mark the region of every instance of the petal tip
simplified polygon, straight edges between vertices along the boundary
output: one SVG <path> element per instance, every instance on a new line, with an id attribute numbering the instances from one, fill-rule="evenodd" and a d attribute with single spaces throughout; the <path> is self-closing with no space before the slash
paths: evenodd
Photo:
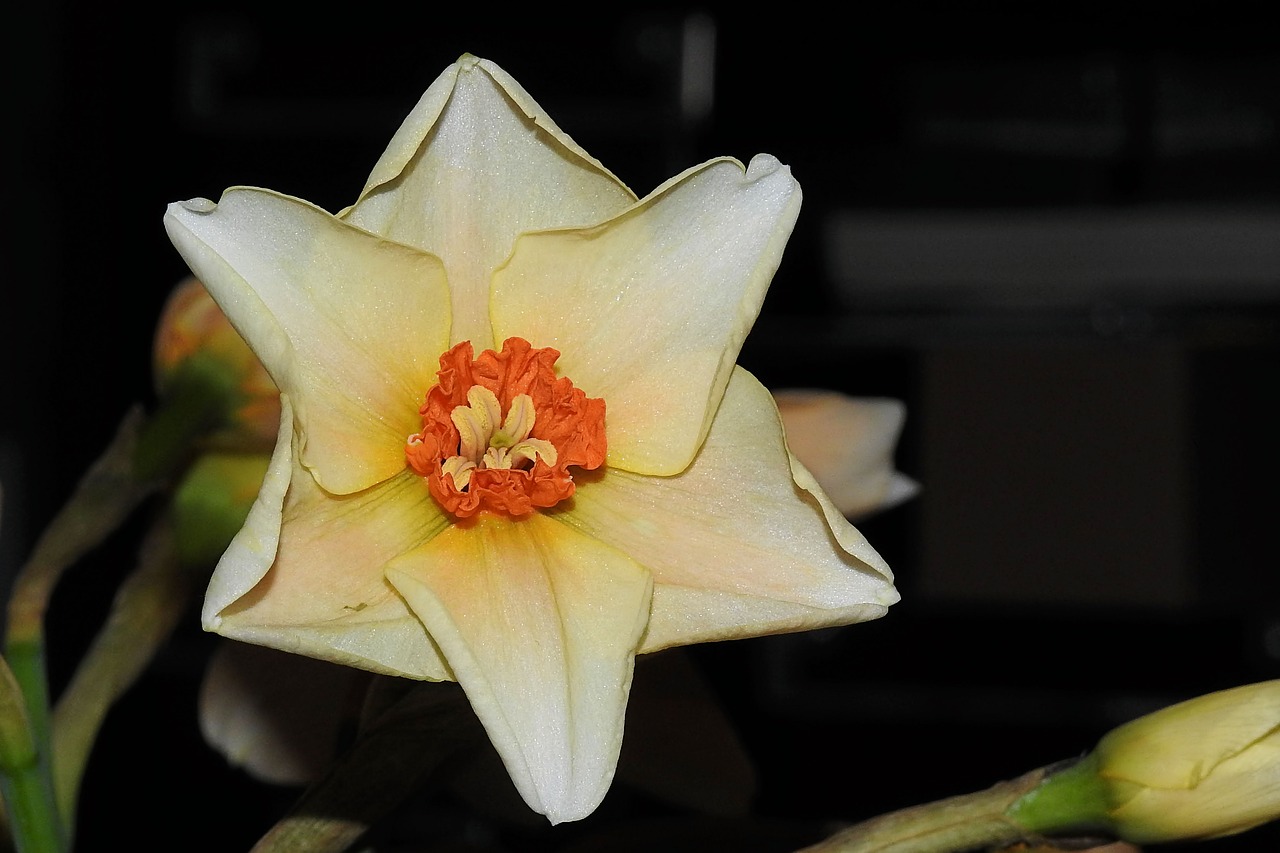
<path id="1" fill-rule="evenodd" d="M 896 506 L 913 498 L 921 491 L 920 483 L 900 472 L 893 472 L 884 500 L 884 508 Z"/>
<path id="2" fill-rule="evenodd" d="M 582 820 L 591 815 L 595 810 L 599 803 L 595 802 L 584 808 L 579 803 L 568 804 L 565 808 L 549 808 L 544 811 L 545 816 L 551 825 L 557 825 Z"/>
<path id="3" fill-rule="evenodd" d="M 217 203 L 206 198 L 199 197 L 177 202 L 169 206 L 171 211 L 176 206 L 191 213 L 206 214 L 213 212 L 218 207 Z"/>
<path id="4" fill-rule="evenodd" d="M 780 170 L 789 172 L 789 168 L 783 164 L 774 156 L 761 153 L 752 158 L 746 170 L 746 179 L 753 181 L 766 177 Z"/>

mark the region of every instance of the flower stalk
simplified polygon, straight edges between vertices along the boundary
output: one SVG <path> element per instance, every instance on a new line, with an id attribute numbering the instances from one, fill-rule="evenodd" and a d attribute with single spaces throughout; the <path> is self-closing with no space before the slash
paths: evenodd
<path id="1" fill-rule="evenodd" d="M 57 815 L 47 772 L 41 763 L 24 698 L 12 671 L 0 657 L 0 797 L 7 808 L 6 815 L 12 836 L 22 853 L 58 853 L 66 848 L 62 828 Z"/>
<path id="2" fill-rule="evenodd" d="M 1040 783 L 1008 807 L 1007 814 L 1020 825 L 1039 832 L 1090 831 L 1110 834 L 1112 828 L 1107 817 L 1108 802 L 1105 789 L 1099 776 L 1099 760 L 1097 754 L 1091 752 L 1078 760 L 1066 762 L 1049 769 Z"/>
<path id="3" fill-rule="evenodd" d="M 251 853 L 286 853 L 303 850 L 313 853 L 341 853 L 430 778 L 438 782 L 443 770 L 484 745 L 484 734 L 462 691 L 449 684 L 417 685 L 383 711 L 366 714 L 372 717 L 348 752 L 336 761 L 328 773 L 307 790 L 292 810 L 254 845 Z M 378 701 L 377 691 L 371 690 L 366 702 L 366 711 Z"/>
<path id="4" fill-rule="evenodd" d="M 881 815 L 858 823 L 796 853 L 941 853 L 1006 846 L 1038 837 L 1006 814 L 1010 806 L 1041 784 L 1046 776 L 1045 769 L 1036 769 L 1014 780 L 1002 782 L 986 790 L 932 802 Z"/>
<path id="5" fill-rule="evenodd" d="M 202 532 L 201 559 L 183 559 L 172 538 L 167 515 L 158 522 L 142 549 L 141 564 L 119 592 L 104 628 L 79 666 L 51 722 L 43 623 L 53 592 L 66 570 L 115 531 L 146 498 L 175 480 L 211 435 L 238 445 L 253 445 L 243 413 L 257 401 L 253 370 L 262 371 L 225 321 L 201 330 L 188 313 L 201 307 L 191 296 L 202 292 L 197 283 L 179 288 L 159 328 L 156 365 L 160 387 L 160 405 L 145 418 L 138 406 L 129 411 L 112 439 L 39 538 L 29 558 L 16 577 L 7 606 L 4 640 L 7 684 L 4 727 L 13 760 L 3 765 L 4 802 L 12 816 L 10 830 L 19 850 L 62 850 L 72 835 L 76 796 L 87 757 L 108 709 L 136 679 L 180 618 L 191 585 L 181 568 L 195 561 L 208 570 L 217 557 L 210 549 L 225 545 L 247 511 L 247 501 L 231 523 L 230 533 L 225 524 L 188 523 L 186 528 Z M 274 388 L 268 405 L 248 409 L 265 417 L 275 417 Z M 188 325 L 207 334 L 189 334 Z"/>
<path id="6" fill-rule="evenodd" d="M 1109 838 L 1139 844 L 1200 840 L 1240 833 L 1280 816 L 1280 681 L 1268 681 L 1203 695 L 1159 710 L 1111 730 L 1087 755 L 1030 772 L 984 791 L 909 808 L 862 822 L 800 852 L 805 853 L 945 853 L 1067 837 L 1073 845 Z"/>
<path id="7" fill-rule="evenodd" d="M 155 483 L 137 478 L 134 463 L 143 416 L 137 407 L 127 414 L 110 444 L 89 469 L 40 537 L 29 559 L 16 576 L 7 606 L 4 652 L 12 682 L 6 708 L 19 701 L 24 710 L 32 748 L 31 759 L 5 771 L 5 802 L 12 816 L 10 830 L 20 850 L 61 850 L 69 831 L 64 817 L 59 816 L 54 800 L 51 764 L 50 704 L 45 657 L 44 616 L 54 589 L 66 570 L 109 535 L 155 487 Z"/>
<path id="8" fill-rule="evenodd" d="M 77 798 L 87 760 L 105 717 L 113 704 L 134 683 L 177 624 L 194 589 L 193 577 L 178 564 L 170 516 L 162 515 L 147 534 L 140 551 L 138 567 L 121 583 L 106 621 L 55 706 L 52 718 L 52 758 L 54 790 L 58 808 L 69 826 L 74 826 Z"/>
<path id="9" fill-rule="evenodd" d="M 134 461 L 143 420 L 140 410 L 134 409 L 126 416 L 111 443 L 83 477 L 68 500 L 40 536 L 31 555 L 15 579 L 7 609 L 5 653 L 26 702 L 37 746 L 47 741 L 47 689 L 44 666 L 43 621 L 52 593 L 66 569 L 108 537 L 155 486 L 141 481 L 135 476 Z"/>

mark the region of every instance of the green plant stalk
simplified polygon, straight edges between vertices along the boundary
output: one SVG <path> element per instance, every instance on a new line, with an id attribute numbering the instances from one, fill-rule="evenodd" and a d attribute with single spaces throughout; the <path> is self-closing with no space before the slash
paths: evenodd
<path id="1" fill-rule="evenodd" d="M 104 719 L 114 702 L 133 685 L 182 617 L 194 587 L 193 578 L 177 560 L 169 516 L 161 516 L 148 533 L 141 547 L 138 566 L 124 581 L 114 597 L 110 614 L 53 710 L 52 722 L 52 766 L 56 804 L 67 825 L 74 828 L 77 798 L 85 766 Z"/>
<path id="2" fill-rule="evenodd" d="M 61 825 L 56 813 L 51 807 L 54 801 L 47 778 L 36 762 L 29 766 L 10 772 L 0 773 L 0 794 L 7 806 L 10 831 L 18 853 L 63 853 L 67 850 Z"/>
<path id="3" fill-rule="evenodd" d="M 15 685 L 18 701 L 22 702 L 28 734 L 31 740 L 31 763 L 42 764 L 45 757 L 40 746 L 49 743 L 48 693 L 42 642 L 36 641 L 25 641 L 12 644 L 7 650 L 8 671 Z"/>
<path id="4" fill-rule="evenodd" d="M 1038 843 L 1051 836 L 1061 845 L 1094 846 L 1114 837 L 1114 828 L 1108 816 L 1109 804 L 1105 787 L 1098 773 L 1099 761 L 1094 752 L 1080 758 L 1033 770 L 1016 779 L 976 793 L 941 800 L 882 815 L 859 823 L 797 853 L 944 853 L 1004 847 L 1020 842 Z"/>
<path id="5" fill-rule="evenodd" d="M 23 697 L 12 672 L 0 657 L 0 796 L 6 806 L 11 839 L 21 853 L 60 853 L 66 849 L 65 838 L 54 804 L 47 774 L 42 771 Z"/>
<path id="6" fill-rule="evenodd" d="M 986 790 L 920 805 L 882 815 L 857 824 L 797 853 L 942 853 L 1008 845 L 1021 841 L 1038 839 L 1038 835 L 1007 816 L 1007 809 L 1039 785 L 1045 777 L 1045 769 L 1036 769 L 1014 780 L 1002 782 Z"/>
<path id="7" fill-rule="evenodd" d="M 1107 814 L 1110 806 L 1099 772 L 1099 759 L 1095 753 L 1090 753 L 1076 761 L 1065 762 L 1049 769 L 1043 781 L 1011 805 L 1005 814 L 1031 831 L 1044 834 L 1076 833 L 1111 833 L 1113 828 Z"/>
<path id="8" fill-rule="evenodd" d="M 293 809 L 257 842 L 250 853 L 342 853 L 420 786 L 443 782 L 456 762 L 486 745 L 486 737 L 460 688 L 453 683 L 415 684 L 403 697 L 382 712 L 364 728 L 351 748 L 302 796 Z"/>
<path id="9" fill-rule="evenodd" d="M 54 589 L 67 569 L 119 527 L 135 508 L 188 461 L 198 439 L 222 422 L 225 412 L 232 411 L 237 392 L 227 370 L 210 358 L 195 356 L 185 365 L 156 412 L 144 421 L 140 406 L 130 409 L 109 445 L 85 473 L 66 502 L 40 536 L 31 555 L 15 579 L 7 607 L 4 652 L 25 705 L 35 751 L 35 770 L 42 782 L 18 786 L 6 800 L 13 813 L 54 815 L 50 705 L 45 656 L 43 621 Z M 41 806 L 21 800 L 30 796 L 48 796 L 51 801 Z M 58 825 L 59 834 L 69 834 L 65 814 Z"/>
<path id="10" fill-rule="evenodd" d="M 43 621 L 53 591 L 66 569 L 115 530 L 155 485 L 141 482 L 134 476 L 134 456 L 143 415 L 136 407 L 127 414 L 112 441 L 84 475 L 69 498 L 40 536 L 29 559 L 16 576 L 7 608 L 4 653 L 26 712 L 34 751 L 34 767 L 30 770 L 39 781 L 24 779 L 9 792 L 6 801 L 15 818 L 13 829 L 16 837 L 22 830 L 17 821 L 18 816 L 53 818 L 57 814 L 52 795 L 49 705 Z M 46 803 L 29 802 L 29 797 L 49 797 Z M 57 835 L 65 833 L 65 826 L 55 820 Z"/>

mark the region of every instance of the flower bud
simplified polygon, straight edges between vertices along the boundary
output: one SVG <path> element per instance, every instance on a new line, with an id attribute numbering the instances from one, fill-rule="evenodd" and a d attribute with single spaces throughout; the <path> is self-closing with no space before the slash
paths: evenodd
<path id="1" fill-rule="evenodd" d="M 226 388 L 229 392 L 217 416 L 217 424 L 206 438 L 206 444 L 225 449 L 269 451 L 275 443 L 280 415 L 279 393 L 265 369 L 198 280 L 189 276 L 177 285 L 163 309 L 153 344 L 153 366 L 156 389 L 162 399 L 182 393 L 183 387 L 198 383 L 207 388 Z"/>
<path id="2" fill-rule="evenodd" d="M 1005 815 L 1031 831 L 1051 835 L 1083 830 L 1104 830 L 1123 840 L 1139 844 L 1208 839 L 1242 832 L 1280 817 L 1280 679 L 1208 694 L 1165 708 L 1114 729 L 1101 739 L 1094 751 L 1070 766 L 1049 773 L 1040 785 L 1011 806 Z"/>
<path id="3" fill-rule="evenodd" d="M 208 452 L 196 459 L 186 471 L 174 494 L 172 509 L 174 521 L 175 544 L 180 560 L 187 566 L 210 568 L 215 565 L 242 526 L 261 487 L 270 461 L 269 455 L 262 453 L 234 453 Z"/>
<path id="4" fill-rule="evenodd" d="M 1110 786 L 1110 818 L 1122 838 L 1141 843 L 1210 838 L 1238 833 L 1280 817 L 1280 679 L 1209 694 L 1157 711 L 1113 730 L 1100 741 L 1095 751 L 1099 761 L 1098 775 Z"/>

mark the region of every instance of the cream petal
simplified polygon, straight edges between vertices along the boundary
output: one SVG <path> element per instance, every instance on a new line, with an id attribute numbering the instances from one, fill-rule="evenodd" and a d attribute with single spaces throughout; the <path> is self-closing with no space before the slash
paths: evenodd
<path id="1" fill-rule="evenodd" d="M 171 204 L 164 221 L 175 246 L 267 368 L 279 388 L 291 396 L 298 427 L 306 437 L 302 461 L 329 491 L 346 494 L 363 489 L 404 469 L 404 439 L 421 428 L 418 409 L 432 384 L 449 337 L 449 293 L 440 259 L 366 233 L 305 202 L 262 190 L 239 188 L 228 190 L 217 205 L 203 200 Z"/>
<path id="2" fill-rule="evenodd" d="M 422 548 L 388 565 L 387 577 L 421 619 L 446 657 L 526 803 L 555 823 L 579 819 L 591 813 L 607 792 L 617 761 L 635 650 L 648 618 L 651 589 L 649 574 L 624 555 L 538 514 L 516 521 L 484 515 L 467 525 L 453 525 Z"/>
<path id="3" fill-rule="evenodd" d="M 905 405 L 899 400 L 880 398 L 857 398 L 831 391 L 799 389 L 781 389 L 773 392 L 782 419 L 788 447 L 815 477 L 823 490 L 845 517 L 861 517 L 900 503 L 915 495 L 919 487 L 915 482 L 894 470 L 894 453 L 905 419 Z"/>
<path id="4" fill-rule="evenodd" d="M 306 470 L 293 463 L 289 450 L 277 449 L 263 487 L 243 527 L 216 568 L 205 600 L 203 627 L 227 637 L 383 673 L 432 680 L 451 679 L 448 668 L 420 624 L 383 577 L 383 566 L 390 560 L 426 542 L 448 524 L 420 477 L 407 472 L 354 495 L 336 496 L 322 490 Z"/>
<path id="5" fill-rule="evenodd" d="M 682 644 L 801 630 L 878 618 L 898 597 L 887 565 L 825 497 L 802 465 L 790 463 L 771 395 L 755 378 L 739 367 L 734 373 L 701 452 L 685 472 L 672 478 L 658 478 L 610 469 L 592 479 L 582 476 L 571 508 L 556 514 L 556 518 L 630 555 L 654 574 L 653 612 L 641 652 Z"/>
<path id="6" fill-rule="evenodd" d="M 371 174 L 358 202 L 340 215 L 363 228 L 443 257 L 454 294 L 453 341 L 471 340 L 477 352 L 494 347 L 488 310 L 491 273 L 509 254 L 517 234 L 529 230 L 594 224 L 632 205 L 635 195 L 561 131 L 519 84 L 492 63 L 466 55 L 432 84 L 402 125 Z"/>
<path id="7" fill-rule="evenodd" d="M 494 277 L 492 313 L 496 337 L 521 336 L 537 346 L 560 349 L 558 368 L 591 396 L 606 400 L 609 466 L 645 474 L 668 475 L 684 471 L 701 445 L 743 341 L 757 314 L 800 207 L 801 193 L 789 170 L 773 158 L 760 154 L 745 171 L 735 160 L 718 160 L 686 172 L 625 213 L 595 228 L 525 235 L 518 240 L 512 258 Z"/>
<path id="8" fill-rule="evenodd" d="M 205 630 L 216 631 L 221 621 L 220 613 L 258 584 L 271 568 L 278 547 L 285 496 L 295 467 L 292 440 L 293 415 L 291 402 L 287 394 L 280 394 L 281 415 L 276 445 L 262 483 L 243 524 L 217 564 L 209 582 L 202 607 L 202 623 Z"/>

